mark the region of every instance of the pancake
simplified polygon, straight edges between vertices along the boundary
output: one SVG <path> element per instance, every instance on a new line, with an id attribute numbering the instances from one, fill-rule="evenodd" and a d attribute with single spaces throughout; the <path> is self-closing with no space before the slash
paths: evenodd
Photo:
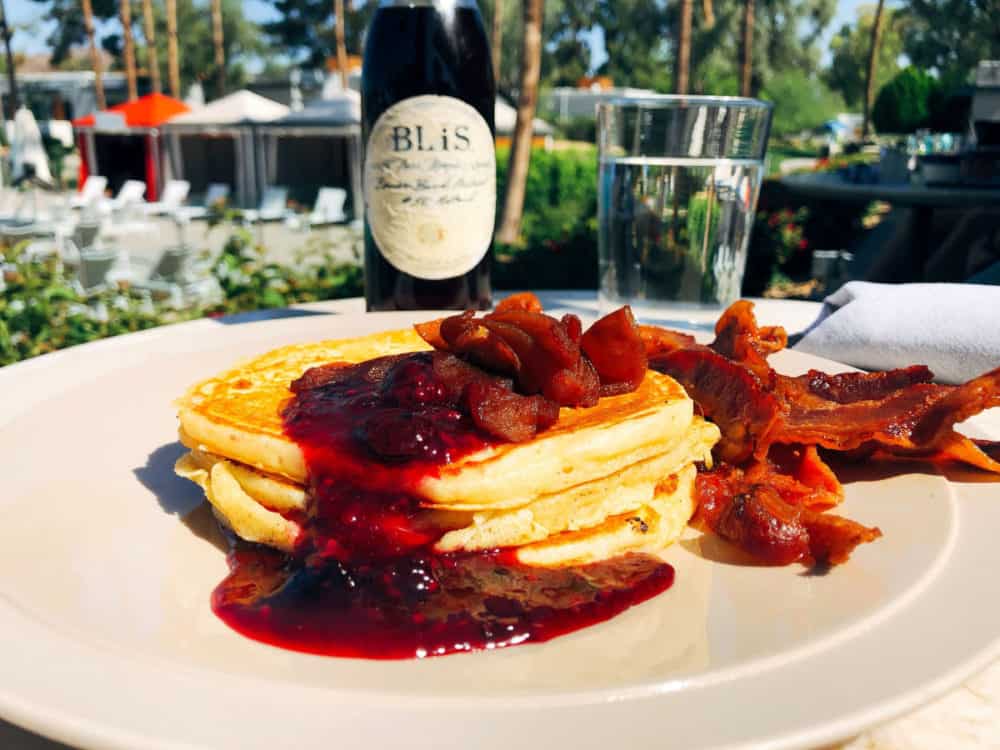
<path id="1" fill-rule="evenodd" d="M 679 537 L 693 513 L 694 462 L 711 462 L 711 449 L 720 436 L 717 428 L 694 414 L 693 402 L 674 379 L 650 370 L 637 391 L 602 399 L 592 409 L 561 408 L 556 424 L 524 443 L 499 443 L 463 457 L 418 480 L 412 491 L 421 504 L 420 525 L 441 532 L 433 550 L 444 553 L 513 548 L 524 564 L 551 566 L 599 561 L 633 550 L 657 551 Z M 180 440 L 192 451 L 177 462 L 176 473 L 200 484 L 219 519 L 243 539 L 292 552 L 305 534 L 300 522 L 309 515 L 308 470 L 301 448 L 283 432 L 282 410 L 293 396 L 289 384 L 313 366 L 337 362 L 356 363 L 383 356 L 429 349 L 413 331 L 396 331 L 351 339 L 288 346 L 260 356 L 192 387 L 179 402 Z"/>
<path id="2" fill-rule="evenodd" d="M 602 399 L 593 409 L 561 409 L 558 423 L 528 443 L 504 443 L 476 452 L 442 468 L 438 475 L 423 477 L 413 491 L 432 505 L 459 510 L 485 510 L 523 506 L 537 496 L 554 493 L 608 475 L 667 451 L 689 428 L 694 420 L 693 403 L 673 378 L 650 371 L 636 392 Z M 380 356 L 428 349 L 421 339 L 412 331 L 397 331 L 347 340 L 298 345 L 279 349 L 194 386 L 178 403 L 182 440 L 188 447 L 212 453 L 303 486 L 307 480 L 307 466 L 300 447 L 285 436 L 280 412 L 292 395 L 288 385 L 310 367 L 335 361 L 358 362 Z"/>
<path id="3" fill-rule="evenodd" d="M 669 456 L 655 458 L 617 474 L 552 496 L 545 496 L 518 510 L 487 514 L 460 513 L 430 509 L 426 512 L 444 527 L 453 526 L 434 547 L 437 552 L 468 552 L 515 546 L 520 563 L 547 566 L 591 563 L 631 551 L 658 551 L 680 536 L 694 511 L 693 490 L 695 467 L 689 462 L 675 473 L 662 473 L 670 465 Z M 279 478 L 270 477 L 217 456 L 194 451 L 182 457 L 175 467 L 178 474 L 200 485 L 220 520 L 242 539 L 291 552 L 302 535 L 302 528 L 273 507 L 305 491 Z M 297 506 L 285 509 L 302 510 Z"/>

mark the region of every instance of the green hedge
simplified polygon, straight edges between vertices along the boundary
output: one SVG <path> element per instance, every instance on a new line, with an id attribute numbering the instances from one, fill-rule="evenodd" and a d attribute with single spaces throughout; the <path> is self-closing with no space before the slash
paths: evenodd
<path id="1" fill-rule="evenodd" d="M 262 251 L 254 246 L 248 231 L 236 231 L 210 271 L 223 292 L 221 304 L 186 310 L 174 310 L 132 290 L 126 285 L 89 297 L 85 296 L 59 261 L 54 258 L 43 261 L 25 259 L 23 252 L 24 244 L 0 249 L 0 265 L 2 272 L 0 287 L 0 366 L 81 343 L 208 315 L 213 316 L 329 299 L 358 296 L 363 293 L 361 266 L 336 261 L 321 247 L 306 247 L 301 261 L 292 267 L 269 263 Z"/>
<path id="2" fill-rule="evenodd" d="M 558 151 L 533 150 L 527 182 L 521 241 L 517 246 L 496 245 L 494 258 L 493 285 L 499 289 L 530 288 L 597 288 L 597 154 L 593 147 Z M 502 148 L 497 151 L 498 195 L 503 200 L 510 150 Z"/>
<path id="3" fill-rule="evenodd" d="M 904 69 L 879 91 L 872 110 L 872 120 L 878 132 L 899 134 L 910 133 L 929 124 L 932 98 L 936 96 L 938 85 L 937 80 L 921 69 L 911 66 Z"/>

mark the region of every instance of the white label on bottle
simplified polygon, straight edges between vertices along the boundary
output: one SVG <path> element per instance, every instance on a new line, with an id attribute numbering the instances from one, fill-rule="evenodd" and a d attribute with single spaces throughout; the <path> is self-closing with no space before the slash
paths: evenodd
<path id="1" fill-rule="evenodd" d="M 367 218 L 370 229 L 381 253 L 398 270 L 421 279 L 438 280 L 462 275 L 476 266 L 491 246 L 496 208 L 496 172 L 494 142 L 488 123 L 471 105 L 451 97 L 424 95 L 403 100 L 388 108 L 376 121 L 367 144 L 364 177 Z"/>

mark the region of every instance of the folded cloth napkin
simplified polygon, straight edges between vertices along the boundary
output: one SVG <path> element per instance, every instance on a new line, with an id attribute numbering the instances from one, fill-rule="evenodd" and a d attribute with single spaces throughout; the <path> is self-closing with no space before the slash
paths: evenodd
<path id="1" fill-rule="evenodd" d="M 938 381 L 949 383 L 962 382 L 1000 366 L 1000 286 L 949 284 L 916 284 L 890 285 L 851 281 L 826 299 L 819 317 L 804 333 L 794 348 L 868 370 L 883 370 L 924 363 L 933 371 Z"/>

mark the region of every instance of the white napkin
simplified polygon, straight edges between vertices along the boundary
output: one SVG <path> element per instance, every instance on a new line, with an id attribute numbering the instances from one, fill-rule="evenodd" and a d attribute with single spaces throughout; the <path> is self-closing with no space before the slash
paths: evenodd
<path id="1" fill-rule="evenodd" d="M 1000 286 L 945 284 L 914 284 L 892 285 L 863 282 L 850 282 L 825 300 L 820 316 L 805 332 L 794 348 L 868 370 L 884 370 L 922 363 L 929 366 L 938 381 L 950 383 L 962 382 L 1000 366 Z"/>

